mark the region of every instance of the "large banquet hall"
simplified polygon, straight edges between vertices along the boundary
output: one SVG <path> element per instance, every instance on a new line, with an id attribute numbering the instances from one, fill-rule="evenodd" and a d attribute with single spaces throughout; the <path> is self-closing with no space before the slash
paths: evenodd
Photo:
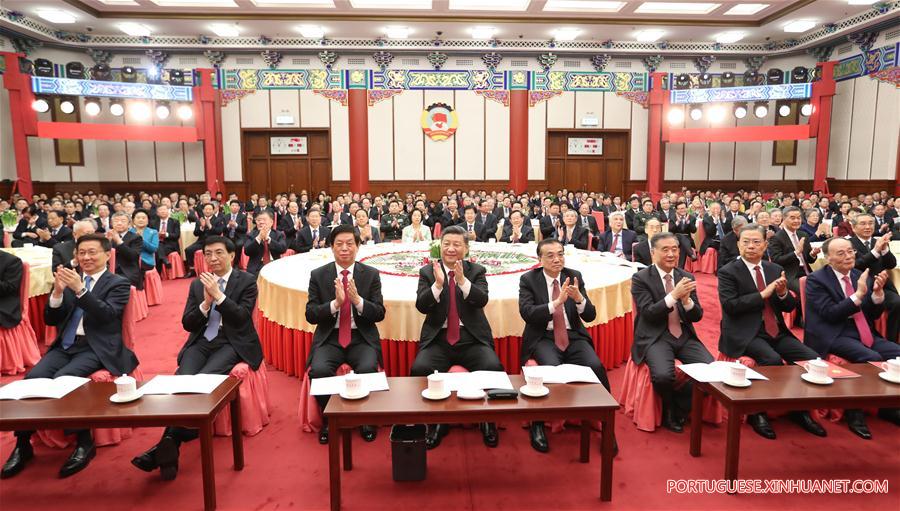
<path id="1" fill-rule="evenodd" d="M 0 3 L 0 221 L 0 506 L 4 511 L 153 510 L 684 510 L 900 509 L 900 8 L 898 0 L 6 0 Z"/>

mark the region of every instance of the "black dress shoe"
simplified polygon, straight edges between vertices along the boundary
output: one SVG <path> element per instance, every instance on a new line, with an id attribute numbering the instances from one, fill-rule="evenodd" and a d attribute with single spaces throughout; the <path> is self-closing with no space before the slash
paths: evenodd
<path id="1" fill-rule="evenodd" d="M 28 462 L 34 457 L 32 446 L 28 443 L 23 443 L 20 445 L 16 445 L 12 452 L 0 471 L 0 479 L 6 479 L 14 476 L 23 470 Z"/>
<path id="2" fill-rule="evenodd" d="M 173 437 L 166 435 L 160 441 L 157 445 L 154 456 L 156 464 L 159 466 L 162 480 L 169 481 L 176 479 L 178 469 L 179 449 L 179 444 Z"/>
<path id="3" fill-rule="evenodd" d="M 665 409 L 662 420 L 662 426 L 671 431 L 678 433 L 682 433 L 683 431 L 682 421 L 678 417 L 674 410 L 670 407 Z"/>
<path id="4" fill-rule="evenodd" d="M 817 422 L 813 419 L 808 412 L 804 411 L 802 412 L 794 412 L 790 414 L 791 418 L 807 431 L 819 437 L 826 437 L 828 432 Z"/>
<path id="5" fill-rule="evenodd" d="M 864 413 L 860 410 L 845 410 L 845 418 L 851 432 L 852 432 L 861 438 L 869 441 L 872 437 L 871 433 L 866 423 Z"/>
<path id="6" fill-rule="evenodd" d="M 440 445 L 442 438 L 448 434 L 449 430 L 449 426 L 445 424 L 440 424 L 436 425 L 429 425 L 426 434 L 426 448 L 430 450 L 435 448 Z"/>
<path id="7" fill-rule="evenodd" d="M 372 426 L 361 426 L 359 430 L 360 434 L 364 441 L 368 442 L 372 442 L 376 439 L 377 431 L 376 427 Z"/>
<path id="8" fill-rule="evenodd" d="M 900 426 L 900 409 L 896 408 L 883 408 L 878 410 L 878 417 L 885 421 L 893 423 L 895 425 Z"/>
<path id="9" fill-rule="evenodd" d="M 327 423 L 322 425 L 319 435 L 318 440 L 320 444 L 325 445 L 329 443 L 329 432 Z"/>
<path id="10" fill-rule="evenodd" d="M 764 413 L 759 413 L 757 414 L 752 414 L 747 416 L 747 421 L 755 432 L 764 438 L 773 440 L 777 437 L 767 418 Z"/>
<path id="11" fill-rule="evenodd" d="M 95 458 L 96 452 L 95 444 L 92 442 L 87 444 L 78 444 L 75 449 L 60 469 L 59 474 L 59 478 L 65 478 L 71 476 L 87 467 L 91 459 Z"/>
<path id="12" fill-rule="evenodd" d="M 155 454 L 157 450 L 157 446 L 154 446 L 138 456 L 134 457 L 131 461 L 132 465 L 146 472 L 151 472 L 159 467 L 155 459 Z"/>
<path id="13" fill-rule="evenodd" d="M 530 436 L 531 446 L 537 451 L 541 453 L 547 453 L 549 450 L 548 440 L 546 436 L 543 422 L 532 422 L 530 426 Z"/>
<path id="14" fill-rule="evenodd" d="M 499 442 L 499 435 L 495 423 L 482 423 L 481 426 L 483 437 L 484 444 L 488 447 L 493 448 L 497 447 Z"/>

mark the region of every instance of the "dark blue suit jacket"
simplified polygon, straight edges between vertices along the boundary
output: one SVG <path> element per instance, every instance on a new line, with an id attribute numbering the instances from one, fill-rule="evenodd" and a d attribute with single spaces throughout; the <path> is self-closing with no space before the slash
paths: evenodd
<path id="1" fill-rule="evenodd" d="M 872 284 L 875 277 L 870 277 L 868 282 L 869 290 L 862 302 L 861 307 L 857 307 L 850 298 L 846 297 L 841 283 L 829 265 L 810 274 L 806 282 L 806 296 L 804 342 L 823 357 L 829 353 L 832 345 L 837 338 L 848 337 L 859 339 L 855 323 L 851 316 L 862 309 L 873 335 L 877 336 L 873 321 L 881 315 L 884 309 L 883 304 L 877 305 L 872 301 Z M 853 288 L 856 289 L 861 272 L 852 268 L 850 275 Z"/>
<path id="2" fill-rule="evenodd" d="M 632 261 L 632 245 L 637 241 L 635 232 L 624 228 L 621 232 L 621 241 L 625 259 Z M 611 246 L 614 238 L 612 230 L 608 231 L 605 231 L 601 240 L 600 251 L 612 252 L 616 248 Z"/>

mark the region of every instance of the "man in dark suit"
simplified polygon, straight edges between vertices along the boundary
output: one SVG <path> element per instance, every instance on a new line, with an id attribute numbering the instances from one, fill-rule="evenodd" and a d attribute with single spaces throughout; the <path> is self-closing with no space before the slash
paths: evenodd
<path id="1" fill-rule="evenodd" d="M 458 225 L 465 230 L 469 242 L 477 241 L 481 242 L 487 240 L 488 233 L 478 217 L 477 211 L 475 205 L 468 205 L 463 208 L 463 221 Z"/>
<path id="2" fill-rule="evenodd" d="M 54 378 L 62 376 L 88 377 L 98 370 L 105 369 L 114 375 L 128 374 L 139 364 L 133 352 L 124 346 L 122 338 L 122 316 L 129 298 L 130 286 L 126 279 L 107 271 L 106 266 L 110 252 L 110 241 L 101 235 L 92 234 L 82 236 L 77 243 L 77 259 L 83 275 L 69 268 L 59 267 L 54 275 L 54 284 L 45 311 L 45 324 L 57 327 L 58 336 L 40 361 L 24 378 Z M 68 477 L 84 469 L 97 453 L 90 429 L 72 431 L 77 437 L 76 448 L 60 469 L 60 477 Z M 9 478 L 19 473 L 34 456 L 30 441 L 33 431 L 16 431 L 16 445 L 0 473 L 0 478 Z"/>
<path id="3" fill-rule="evenodd" d="M 449 199 L 447 203 L 447 207 L 443 212 L 439 220 L 442 225 L 442 228 L 446 228 L 450 226 L 459 224 L 463 222 L 462 216 L 458 206 L 458 201 L 455 199 Z"/>
<path id="4" fill-rule="evenodd" d="M 897 267 L 897 261 L 890 249 L 890 242 L 893 237 L 892 233 L 879 234 L 876 230 L 876 226 L 872 215 L 863 213 L 856 216 L 851 222 L 854 234 L 849 240 L 856 251 L 855 268 L 861 271 L 868 269 L 873 276 L 886 270 L 889 272 Z M 885 293 L 884 308 L 888 313 L 886 332 L 880 332 L 886 339 L 900 341 L 900 297 L 894 283 L 889 279 L 885 285 Z"/>
<path id="5" fill-rule="evenodd" d="M 170 263 L 168 258 L 171 253 L 178 253 L 180 249 L 179 241 L 180 243 L 181 229 L 180 222 L 170 216 L 170 210 L 167 205 L 163 204 L 157 207 L 157 218 L 150 220 L 150 227 L 158 231 L 159 241 L 157 252 L 157 268 L 169 267 Z"/>
<path id="6" fill-rule="evenodd" d="M 377 269 L 355 261 L 361 241 L 353 226 L 344 225 L 334 228 L 329 235 L 329 242 L 336 261 L 314 269 L 310 276 L 309 297 L 306 308 L 306 320 L 316 326 L 308 362 L 310 379 L 334 376 L 341 365 L 346 363 L 357 373 L 376 373 L 382 358 L 379 332 L 376 324 L 384 319 L 385 311 L 382 298 L 380 275 Z M 376 428 L 364 425 L 360 431 L 364 440 L 371 442 L 376 438 Z M 318 441 L 322 444 L 328 444 L 328 423 L 324 422 Z M 329 396 L 315 396 L 323 412 L 328 402 Z"/>
<path id="7" fill-rule="evenodd" d="M 57 243 L 52 250 L 52 270 L 62 266 L 73 269 L 77 268 L 77 259 L 75 256 L 75 246 L 78 239 L 85 234 L 95 234 L 96 222 L 92 219 L 88 218 L 77 222 L 72 226 L 73 240 Z"/>
<path id="8" fill-rule="evenodd" d="M 281 219 L 277 227 L 277 229 L 285 234 L 287 240 L 291 240 L 295 238 L 298 231 L 303 225 L 303 217 L 299 210 L 297 203 L 292 201 L 288 205 L 286 213 Z"/>
<path id="9" fill-rule="evenodd" d="M 20 287 L 24 270 L 22 260 L 8 252 L 0 251 L 0 328 L 11 329 L 19 325 L 22 318 Z"/>
<path id="10" fill-rule="evenodd" d="M 698 337 L 693 325 L 702 319 L 703 313 L 696 291 L 696 283 L 692 275 L 676 267 L 679 257 L 679 243 L 674 233 L 658 233 L 651 236 L 653 265 L 641 270 L 632 276 L 632 293 L 636 308 L 634 335 L 631 356 L 635 364 L 646 362 L 649 368 L 654 389 L 663 402 L 663 414 L 662 425 L 672 431 L 680 433 L 691 408 L 691 387 L 689 383 L 675 389 L 675 358 L 684 363 L 710 363 L 714 359 Z"/>
<path id="11" fill-rule="evenodd" d="M 632 260 L 632 246 L 636 240 L 636 236 L 634 232 L 624 228 L 625 220 L 625 215 L 621 212 L 614 212 L 610 214 L 609 220 L 610 230 L 605 232 L 600 244 L 600 250 L 606 252 L 610 252 L 629 261 Z"/>
<path id="12" fill-rule="evenodd" d="M 653 263 L 652 254 L 652 245 L 651 241 L 653 236 L 662 232 L 660 219 L 652 218 L 645 223 L 645 235 L 637 238 L 638 242 L 632 247 L 634 261 L 641 263 L 648 266 Z"/>
<path id="13" fill-rule="evenodd" d="M 330 230 L 328 227 L 321 225 L 321 214 L 318 208 L 314 207 L 308 211 L 306 225 L 296 232 L 296 237 L 291 242 L 290 247 L 298 253 L 304 253 L 308 252 L 314 248 L 323 248 L 327 246 L 327 241 Z"/>
<path id="14" fill-rule="evenodd" d="M 635 232 L 636 226 L 635 218 L 641 211 L 640 207 L 641 200 L 638 196 L 634 195 L 629 200 L 629 207 L 624 211 L 626 228 Z"/>
<path id="15" fill-rule="evenodd" d="M 537 251 L 542 266 L 521 275 L 519 286 L 519 313 L 526 324 L 522 337 L 521 364 L 533 358 L 539 365 L 575 364 L 590 367 L 606 389 L 610 389 L 606 372 L 594 348 L 593 341 L 583 323 L 596 320 L 596 308 L 588 298 L 581 273 L 565 267 L 564 246 L 555 238 L 546 238 L 538 244 Z M 531 446 L 539 452 L 548 452 L 549 446 L 542 422 L 532 422 L 530 429 Z"/>
<path id="16" fill-rule="evenodd" d="M 240 262 L 243 250 L 243 246 L 246 241 L 247 235 L 248 223 L 246 215 L 241 212 L 241 203 L 237 200 L 232 200 L 229 204 L 229 211 L 222 216 L 223 230 L 222 235 L 232 241 L 235 246 L 235 260 Z"/>
<path id="17" fill-rule="evenodd" d="M 546 238 L 553 237 L 562 223 L 562 219 L 560 215 L 560 206 L 556 203 L 550 203 L 547 214 L 542 217 L 539 222 L 542 238 Z"/>
<path id="18" fill-rule="evenodd" d="M 709 205 L 707 214 L 704 215 L 702 222 L 705 236 L 700 248 L 700 254 L 704 255 L 707 249 L 719 250 L 720 243 L 726 234 L 725 227 L 726 220 L 721 213 L 721 207 L 719 203 L 714 202 Z"/>
<path id="19" fill-rule="evenodd" d="M 255 372 L 263 361 L 261 345 L 252 320 L 252 312 L 255 306 L 258 293 L 255 276 L 251 275 L 233 267 L 235 248 L 231 241 L 221 236 L 209 236 L 204 241 L 203 253 L 209 273 L 203 273 L 191 283 L 182 319 L 182 326 L 190 335 L 177 356 L 178 367 L 176 375 L 213 374 L 228 374 L 237 363 L 244 362 Z M 162 480 L 173 480 L 177 475 L 180 444 L 198 438 L 198 431 L 181 427 L 166 427 L 159 443 L 133 459 L 131 464 L 149 473 L 159 467 Z M 239 430 L 231 433 L 241 435 Z"/>
<path id="20" fill-rule="evenodd" d="M 499 221 L 498 217 L 493 214 L 492 199 L 484 199 L 479 206 L 480 210 L 477 216 L 477 218 L 481 223 L 483 231 L 482 239 L 479 241 L 487 241 L 492 238 L 496 239 L 496 233 Z"/>
<path id="21" fill-rule="evenodd" d="M 194 243 L 185 248 L 185 265 L 188 269 L 193 267 L 195 253 L 203 248 L 204 243 L 206 236 L 221 236 L 225 228 L 225 223 L 222 218 L 217 215 L 215 211 L 215 206 L 211 204 L 205 204 L 202 209 L 202 216 L 197 220 L 194 231 L 194 235 L 197 239 Z M 192 275 L 193 269 L 187 275 Z"/>
<path id="22" fill-rule="evenodd" d="M 266 211 L 261 211 L 255 218 L 256 227 L 245 240 L 244 250 L 248 258 L 247 272 L 257 277 L 264 265 L 273 260 L 278 260 L 287 249 L 287 244 L 284 234 L 273 229 L 273 220 L 271 214 Z"/>
<path id="23" fill-rule="evenodd" d="M 52 248 L 59 243 L 73 240 L 72 230 L 65 225 L 66 216 L 64 210 L 51 210 L 47 216 L 47 221 L 48 225 L 46 228 L 37 230 L 38 237 L 37 244 L 47 248 Z"/>
<path id="24" fill-rule="evenodd" d="M 446 372 L 454 365 L 460 365 L 471 371 L 481 370 L 500 371 L 504 369 L 494 350 L 493 338 L 490 325 L 484 313 L 484 308 L 488 302 L 488 288 L 485 268 L 481 265 L 464 260 L 468 252 L 469 240 L 464 229 L 459 226 L 451 226 L 441 232 L 441 259 L 420 269 L 416 305 L 417 310 L 426 316 L 421 331 L 417 354 L 411 370 L 412 376 L 427 376 L 435 371 Z M 431 425 L 426 438 L 426 447 L 431 448 L 437 447 L 449 429 L 447 425 Z M 490 447 L 496 447 L 499 440 L 496 424 L 481 424 L 484 443 Z"/>
<path id="25" fill-rule="evenodd" d="M 121 211 L 113 214 L 112 219 L 112 229 L 105 233 L 115 251 L 115 273 L 124 277 L 138 290 L 142 290 L 144 286 L 144 277 L 140 267 L 140 257 L 143 246 L 143 238 L 130 230 L 130 218 L 126 213 Z"/>
<path id="26" fill-rule="evenodd" d="M 578 213 L 574 210 L 567 210 L 563 215 L 563 222 L 553 237 L 559 241 L 564 245 L 572 245 L 579 249 L 588 250 L 588 230 L 583 228 L 578 222 Z"/>
<path id="27" fill-rule="evenodd" d="M 790 292 L 783 268 L 777 264 L 764 260 L 763 255 L 767 247 L 765 229 L 757 224 L 750 224 L 742 229 L 738 242 L 741 258 L 722 267 L 718 273 L 719 284 L 718 292 L 722 310 L 721 330 L 718 347 L 719 351 L 728 357 L 736 359 L 742 356 L 748 356 L 761 366 L 783 365 L 783 360 L 791 362 L 815 359 L 818 354 L 797 339 L 785 325 L 781 312 L 793 311 L 798 305 L 798 299 Z M 775 433 L 768 421 L 766 413 L 748 415 L 747 420 L 758 434 L 769 439 L 775 439 Z M 805 411 L 791 412 L 791 417 L 809 432 L 818 436 L 826 436 L 825 430 Z"/>
<path id="28" fill-rule="evenodd" d="M 22 210 L 22 217 L 12 235 L 12 239 L 11 246 L 15 248 L 23 247 L 25 243 L 35 244 L 39 241 L 38 230 L 47 228 L 47 222 L 41 215 L 38 206 L 31 205 Z"/>
<path id="29" fill-rule="evenodd" d="M 514 210 L 510 213 L 508 222 L 504 226 L 503 233 L 500 241 L 510 243 L 527 243 L 535 240 L 533 228 L 526 219 L 524 214 L 519 210 Z"/>
<path id="30" fill-rule="evenodd" d="M 674 209 L 674 214 L 669 215 L 669 232 L 676 234 L 679 242 L 679 258 L 678 267 L 683 269 L 687 258 L 689 257 L 693 260 L 697 260 L 693 235 L 697 230 L 697 226 L 696 217 L 688 212 L 687 204 L 684 202 L 679 202 Z"/>
<path id="31" fill-rule="evenodd" d="M 717 269 L 721 269 L 724 265 L 736 260 L 740 255 L 737 242 L 741 229 L 749 223 L 745 217 L 738 215 L 731 221 L 732 230 L 725 235 L 721 240 L 717 262 Z"/>
<path id="32" fill-rule="evenodd" d="M 799 208 L 791 206 L 783 209 L 782 229 L 770 239 L 769 251 L 773 263 L 777 264 L 783 268 L 787 279 L 789 289 L 797 296 L 799 296 L 799 278 L 811 272 L 810 265 L 815 261 L 820 249 L 811 247 L 808 234 L 799 229 L 802 223 L 802 213 Z"/>
<path id="33" fill-rule="evenodd" d="M 900 356 L 900 345 L 885 339 L 876 332 L 873 322 L 883 313 L 885 300 L 885 287 L 889 279 L 887 271 L 874 272 L 867 269 L 861 271 L 854 267 L 856 258 L 850 241 L 840 238 L 831 238 L 822 245 L 829 264 L 809 275 L 806 284 L 807 305 L 804 341 L 823 358 L 832 353 L 854 363 L 888 360 Z M 845 415 L 849 429 L 862 438 L 867 439 L 872 438 L 861 409 L 847 409 Z M 900 426 L 900 408 L 884 408 L 879 410 L 879 416 Z"/>
<path id="34" fill-rule="evenodd" d="M 732 198 L 729 202 L 729 207 L 728 211 L 724 215 L 725 220 L 724 225 L 724 229 L 726 234 L 731 231 L 732 227 L 732 223 L 735 218 L 743 215 L 740 211 L 741 201 L 737 198 Z"/>
<path id="35" fill-rule="evenodd" d="M 586 201 L 580 204 L 578 212 L 578 224 L 592 235 L 592 242 L 595 249 L 599 244 L 599 238 L 600 234 L 596 219 L 591 213 L 591 206 Z"/>

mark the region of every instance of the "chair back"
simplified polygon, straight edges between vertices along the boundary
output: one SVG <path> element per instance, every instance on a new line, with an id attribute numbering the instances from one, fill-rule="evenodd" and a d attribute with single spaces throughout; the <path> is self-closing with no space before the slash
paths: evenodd
<path id="1" fill-rule="evenodd" d="M 593 234 L 590 232 L 588 232 L 588 251 L 594 251 L 593 240 Z"/>
<path id="2" fill-rule="evenodd" d="M 22 278 L 21 278 L 19 290 L 20 308 L 23 322 L 28 319 L 29 305 L 30 275 L 30 264 L 23 262 Z"/>
<path id="3" fill-rule="evenodd" d="M 433 229 L 433 238 L 435 239 L 439 238 L 442 230 L 442 225 L 440 222 L 436 222 Z"/>
<path id="4" fill-rule="evenodd" d="M 600 232 L 605 231 L 605 218 L 603 212 L 593 211 L 592 210 L 591 214 L 595 219 L 597 223 L 598 229 Z"/>
<path id="5" fill-rule="evenodd" d="M 803 317 L 806 317 L 806 292 L 805 288 L 806 288 L 807 277 L 805 275 L 799 279 L 799 285 L 801 308 L 802 313 Z"/>
<path id="6" fill-rule="evenodd" d="M 634 242 L 632 245 L 632 252 L 631 261 L 634 262 L 635 260 L 635 249 L 639 242 Z"/>
<path id="7" fill-rule="evenodd" d="M 110 256 L 108 262 L 108 269 L 113 275 L 116 271 L 116 249 L 112 248 L 110 252 Z"/>

